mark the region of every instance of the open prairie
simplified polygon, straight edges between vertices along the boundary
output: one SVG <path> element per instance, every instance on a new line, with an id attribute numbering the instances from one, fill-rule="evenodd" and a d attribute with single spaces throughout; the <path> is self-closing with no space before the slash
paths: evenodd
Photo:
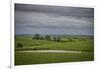
<path id="1" fill-rule="evenodd" d="M 40 40 L 32 39 L 32 36 L 22 35 L 17 35 L 15 39 L 15 65 L 33 64 L 49 63 L 64 62 L 69 62 L 84 61 L 92 61 L 94 58 L 94 52 L 93 54 L 94 49 L 94 45 L 93 38 L 90 36 L 67 36 L 67 35 L 62 37 L 60 41 L 59 42 L 52 40 L 46 40 L 44 39 Z M 53 50 L 58 51 L 56 50 L 61 51 L 70 51 L 68 52 L 50 52 L 51 49 L 51 51 Z M 19 46 L 18 45 L 19 42 L 22 46 L 21 47 Z M 43 51 L 47 50 L 46 51 L 46 52 Z M 39 52 L 34 52 L 37 51 Z M 69 40 L 70 39 L 72 40 Z M 73 52 L 70 52 L 71 51 Z"/>

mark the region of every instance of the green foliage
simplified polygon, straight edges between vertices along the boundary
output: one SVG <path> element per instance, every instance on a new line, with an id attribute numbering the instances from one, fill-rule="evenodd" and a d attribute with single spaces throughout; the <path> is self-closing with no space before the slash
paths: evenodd
<path id="1" fill-rule="evenodd" d="M 33 38 L 31 39 L 35 39 L 39 40 L 40 38 L 40 34 L 34 34 Z"/>
<path id="2" fill-rule="evenodd" d="M 58 36 L 56 40 L 58 42 L 60 42 L 61 41 L 61 37 Z"/>
<path id="3" fill-rule="evenodd" d="M 45 38 L 47 40 L 51 40 L 51 39 L 50 35 L 46 35 Z"/>
<path id="4" fill-rule="evenodd" d="M 57 37 L 53 37 L 53 41 L 60 42 L 61 41 L 61 37 L 59 36 L 55 36 Z"/>
<path id="5" fill-rule="evenodd" d="M 17 43 L 17 47 L 22 47 L 24 46 L 20 43 Z"/>

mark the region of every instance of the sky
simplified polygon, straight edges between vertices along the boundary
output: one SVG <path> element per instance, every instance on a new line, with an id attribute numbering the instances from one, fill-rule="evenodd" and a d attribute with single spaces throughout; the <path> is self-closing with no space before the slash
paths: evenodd
<path id="1" fill-rule="evenodd" d="M 77 35 L 93 35 L 94 31 L 94 9 L 92 8 L 81 7 L 77 7 L 61 6 L 57 6 L 43 5 L 39 5 L 23 4 L 15 4 L 15 34 L 36 34 L 34 33 L 43 34 L 60 34 Z"/>

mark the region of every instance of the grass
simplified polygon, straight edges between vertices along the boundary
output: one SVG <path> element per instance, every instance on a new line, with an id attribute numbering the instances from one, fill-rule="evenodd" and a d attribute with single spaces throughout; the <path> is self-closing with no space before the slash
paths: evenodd
<path id="1" fill-rule="evenodd" d="M 59 42 L 52 41 L 48 40 L 32 40 L 32 36 L 24 36 L 20 35 L 22 36 L 18 35 L 20 36 L 16 36 L 15 41 L 15 65 L 19 65 L 34 64 L 50 63 L 66 62 L 70 62 L 85 61 L 90 61 L 94 60 L 94 42 L 92 37 L 88 36 L 68 36 L 68 37 L 66 36 L 62 37 L 61 41 Z M 41 52 L 16 52 L 19 51 L 23 51 L 24 49 L 25 51 L 28 50 L 62 50 L 77 51 L 82 51 L 82 53 L 55 53 L 43 52 L 45 53 Z M 22 47 L 18 47 L 17 44 L 17 43 L 21 43 L 23 45 Z M 71 39 L 71 41 L 68 40 Z"/>
<path id="2" fill-rule="evenodd" d="M 81 37 L 78 39 L 73 40 L 73 42 L 71 42 L 69 41 L 68 43 L 67 38 L 65 38 L 63 39 L 67 41 L 63 43 L 64 42 L 59 42 L 44 40 L 32 40 L 32 37 L 27 36 L 29 37 L 22 36 L 18 36 L 16 39 L 15 46 L 17 51 L 18 50 L 31 50 L 38 49 L 36 50 L 41 49 L 39 50 L 43 49 L 56 50 L 71 50 L 84 51 L 93 51 L 94 47 L 94 44 L 93 39 L 88 39 L 88 37 L 86 41 L 82 40 L 79 40 L 83 37 Z M 21 43 L 23 46 L 24 47 L 17 48 L 17 43 Z"/>
<path id="3" fill-rule="evenodd" d="M 30 52 L 23 53 L 25 52 L 15 52 L 15 65 L 20 65 L 35 64 L 39 64 L 48 63 L 52 63 L 67 62 L 71 62 L 86 61 L 92 61 L 94 59 L 93 56 L 93 52 L 89 52 L 77 53 L 48 53 L 44 52 L 46 53 L 39 52 L 35 53 L 37 52 L 33 53 L 35 52 L 28 53 Z"/>

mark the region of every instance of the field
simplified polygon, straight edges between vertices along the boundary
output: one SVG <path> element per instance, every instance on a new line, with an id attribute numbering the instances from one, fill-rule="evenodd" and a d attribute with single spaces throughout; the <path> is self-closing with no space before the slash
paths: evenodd
<path id="1" fill-rule="evenodd" d="M 77 36 L 79 35 L 75 36 L 77 35 L 70 36 L 64 35 L 62 36 L 60 41 L 59 42 L 51 40 L 43 40 L 45 39 L 40 40 L 32 39 L 32 36 L 28 35 L 17 35 L 15 38 L 15 65 L 19 65 L 34 64 L 50 63 L 66 62 L 70 62 L 85 61 L 93 61 L 94 59 L 94 45 L 93 36 Z M 22 51 L 36 51 L 38 50 L 59 50 L 70 51 L 74 51 L 71 53 L 66 53 L 68 52 L 64 53 L 48 52 L 19 52 Z M 72 53 L 75 51 L 79 51 L 82 53 Z"/>

